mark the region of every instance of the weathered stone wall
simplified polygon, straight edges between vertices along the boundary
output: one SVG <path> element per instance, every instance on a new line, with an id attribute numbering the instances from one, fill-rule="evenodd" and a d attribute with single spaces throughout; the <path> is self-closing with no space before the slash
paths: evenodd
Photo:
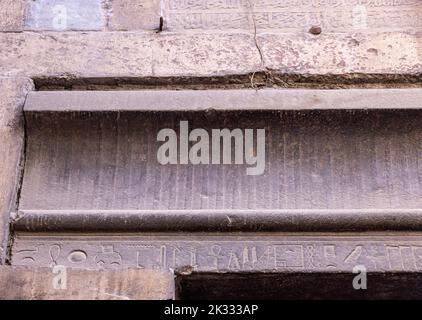
<path id="1" fill-rule="evenodd" d="M 9 263 L 9 214 L 16 209 L 24 163 L 25 125 L 22 109 L 27 92 L 34 89 L 63 88 L 70 89 L 167 87 L 183 88 L 274 87 L 330 87 L 343 88 L 352 86 L 369 87 L 422 87 L 422 0 L 392 0 L 378 1 L 356 0 L 316 0 L 312 1 L 290 0 L 160 0 L 0 0 L 0 147 L 2 158 L 0 165 L 0 233 L 1 247 L 0 264 Z M 12 283 L 31 282 L 31 272 L 12 274 L 11 270 L 0 272 L 0 285 L 15 277 Z M 163 288 L 150 295 L 132 294 L 133 298 L 168 298 L 172 289 Z M 18 292 L 16 297 L 37 298 L 25 292 Z M 47 289 L 39 285 L 36 290 L 41 292 Z M 91 298 L 103 297 L 87 294 Z M 102 275 L 94 281 L 102 281 Z M 129 293 L 129 289 L 117 295 Z"/>
<path id="2" fill-rule="evenodd" d="M 399 74 L 414 75 L 420 74 L 422 61 L 421 28 L 422 3 L 417 0 L 383 2 L 379 4 L 371 2 L 366 6 L 364 1 L 317 1 L 311 2 L 291 1 L 179 1 L 175 0 L 121 1 L 103 1 L 39 0 L 26 3 L 19 1 L 2 1 L 0 13 L 2 22 L 0 40 L 3 45 L 0 49 L 0 75 L 46 78 L 110 78 L 211 77 L 266 73 L 274 83 L 280 74 L 318 75 L 371 74 Z"/>

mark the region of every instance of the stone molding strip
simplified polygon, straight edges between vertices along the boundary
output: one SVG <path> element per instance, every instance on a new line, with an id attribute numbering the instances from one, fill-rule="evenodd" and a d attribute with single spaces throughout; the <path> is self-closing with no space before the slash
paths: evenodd
<path id="1" fill-rule="evenodd" d="M 289 232 L 304 231 L 309 232 L 354 231 L 422 231 L 422 209 L 307 209 L 279 210 L 272 210 L 21 210 L 16 214 L 12 214 L 12 226 L 15 231 L 28 232 L 157 232 L 177 231 L 202 232 L 227 231 L 282 231 Z"/>
<path id="2" fill-rule="evenodd" d="M 85 111 L 89 112 L 102 111 L 202 111 L 211 109 L 220 110 L 278 110 L 355 109 L 422 109 L 422 89 L 366 89 L 332 90 L 286 89 L 263 89 L 261 90 L 203 90 L 199 91 L 191 90 L 176 91 L 164 90 L 122 91 L 50 91 L 30 92 L 25 107 L 25 112 L 44 112 L 69 111 L 80 112 Z"/>

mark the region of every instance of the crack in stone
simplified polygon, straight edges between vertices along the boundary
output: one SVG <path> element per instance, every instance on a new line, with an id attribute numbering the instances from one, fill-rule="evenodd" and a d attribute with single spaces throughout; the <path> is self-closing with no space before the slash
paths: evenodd
<path id="1" fill-rule="evenodd" d="M 260 57 L 261 66 L 263 70 L 262 70 L 265 74 L 265 76 L 267 76 L 266 71 L 266 69 L 263 55 L 262 50 L 258 43 L 257 38 L 257 30 L 256 21 L 254 16 L 254 12 L 253 8 L 254 8 L 253 4 L 251 0 L 247 0 L 250 9 L 249 14 L 250 15 L 254 30 L 253 37 L 255 45 Z M 253 72 L 252 76 L 251 77 L 251 83 L 253 89 L 257 86 L 254 84 L 254 77 L 256 72 Z"/>

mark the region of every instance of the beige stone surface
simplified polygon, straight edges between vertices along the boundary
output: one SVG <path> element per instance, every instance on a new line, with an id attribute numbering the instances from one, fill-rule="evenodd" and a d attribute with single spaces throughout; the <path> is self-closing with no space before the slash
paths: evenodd
<path id="1" fill-rule="evenodd" d="M 11 209 L 13 210 L 16 195 L 20 169 L 19 169 L 23 143 L 24 131 L 23 127 L 22 110 L 27 92 L 32 89 L 32 83 L 29 79 L 21 78 L 14 79 L 10 78 L 0 78 L 0 152 L 1 156 L 0 169 L 0 237 L 1 242 L 0 251 L 0 264 L 4 259 L 4 254 L 7 241 L 4 238 L 7 228 L 8 217 Z"/>
<path id="2" fill-rule="evenodd" d="M 400 33 L 383 33 L 363 34 L 358 33 L 350 35 L 344 34 L 331 35 L 323 34 L 316 36 L 309 34 L 297 34 L 295 39 L 281 35 L 270 34 L 257 36 L 257 41 L 261 49 L 265 66 L 272 70 L 283 72 L 322 74 L 333 73 L 337 74 L 350 73 L 397 73 L 416 74 L 422 72 L 422 55 L 420 49 L 422 38 L 422 34 Z"/>
<path id="3" fill-rule="evenodd" d="M 158 30 L 160 23 L 160 1 L 156 0 L 146 0 L 142 1 L 136 0 L 112 0 L 112 12 L 110 16 L 109 28 L 112 30 Z"/>
<path id="4" fill-rule="evenodd" d="M 174 280 L 173 276 L 170 272 L 149 270 L 133 269 L 127 269 L 115 271 L 70 269 L 50 268 L 33 268 L 29 269 L 4 266 L 0 268 L 0 299 L 63 300 L 151 300 L 172 299 L 174 296 Z M 62 283 L 67 285 L 65 288 L 59 286 L 59 278 L 64 279 Z"/>
<path id="5" fill-rule="evenodd" d="M 254 44 L 253 37 L 245 35 L 238 36 L 232 35 L 187 35 L 128 33 L 124 32 L 80 33 L 23 33 L 18 35 L 0 34 L 0 74 L 15 75 L 29 75 L 33 77 L 55 77 L 59 76 L 78 77 L 122 77 L 169 76 L 242 74 L 252 72 L 258 69 L 260 65 L 260 60 Z"/>
<path id="6" fill-rule="evenodd" d="M 0 0 L 0 31 L 20 31 L 23 29 L 25 8 L 26 0 Z"/>
<path id="7" fill-rule="evenodd" d="M 234 33 L 208 34 L 142 33 L 133 32 L 43 33 L 24 33 L 17 34 L 0 34 L 0 75 L 42 77 L 184 77 L 237 75 L 263 71 L 274 70 L 281 73 L 324 74 L 365 73 L 398 74 L 420 74 L 422 70 L 422 60 L 420 49 L 422 34 L 408 33 L 384 33 L 337 35 L 298 35 L 292 34 L 276 35 L 272 34 L 258 35 L 255 42 L 254 35 Z"/>

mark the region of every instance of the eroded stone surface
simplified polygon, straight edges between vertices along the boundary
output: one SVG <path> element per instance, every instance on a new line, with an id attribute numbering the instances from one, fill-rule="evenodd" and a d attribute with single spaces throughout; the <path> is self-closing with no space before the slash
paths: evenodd
<path id="1" fill-rule="evenodd" d="M 420 74 L 422 70 L 421 49 L 420 45 L 422 34 L 395 33 L 340 35 L 326 35 L 318 37 L 311 35 L 298 36 L 293 34 L 279 35 L 258 35 L 257 40 L 260 50 L 256 46 L 253 35 L 243 34 L 196 34 L 186 35 L 163 33 L 132 33 L 128 32 L 100 33 L 43 33 L 0 34 L 0 75 L 25 75 L 35 77 L 164 77 L 188 77 L 237 75 L 270 70 L 283 73 L 343 74 L 347 73 Z"/>
<path id="2" fill-rule="evenodd" d="M 22 31 L 24 22 L 24 17 L 26 0 L 0 0 L 0 32 L 5 31 Z"/>
<path id="3" fill-rule="evenodd" d="M 43 268 L 34 268 L 0 267 L 0 295 L 1 299 L 13 299 L 62 300 L 149 300 L 172 299 L 174 296 L 174 285 L 173 275 L 169 272 L 148 270 L 132 269 L 128 269 L 116 271 L 93 271 L 85 270 L 65 269 L 58 267 L 54 270 L 54 264 Z M 62 279 L 67 278 L 61 283 L 54 278 L 59 276 Z"/>
<path id="4" fill-rule="evenodd" d="M 262 53 L 264 64 L 268 69 L 283 72 L 322 74 L 333 73 L 337 74 L 350 73 L 395 73 L 399 71 L 403 73 L 422 73 L 422 56 L 420 48 L 422 40 L 422 34 L 390 33 L 374 33 L 370 36 L 362 34 L 348 35 L 344 34 L 315 36 L 310 34 L 298 34 L 294 39 L 281 35 L 269 34 L 257 36 L 257 41 Z"/>
<path id="5" fill-rule="evenodd" d="M 7 236 L 8 223 L 8 219 L 10 211 L 16 209 L 15 199 L 17 190 L 18 180 L 20 173 L 19 169 L 24 135 L 23 122 L 23 106 L 27 92 L 32 89 L 32 83 L 29 79 L 21 78 L 0 78 L 0 149 L 1 153 L 0 172 L 0 239 L 1 243 L 0 248 L 0 264 L 4 259 L 4 255 L 6 247 L 6 240 L 3 236 Z"/>
<path id="6" fill-rule="evenodd" d="M 168 34 L 110 33 L 46 33 L 42 34 L 26 33 L 16 35 L 0 34 L 0 42 L 6 44 L 1 47 L 0 74 L 27 74 L 40 77 L 58 76 L 77 77 L 102 77 L 189 76 L 239 74 L 243 74 L 255 71 L 260 68 L 260 57 L 256 50 L 252 36 L 244 35 L 239 36 L 231 35 L 202 35 L 180 36 Z"/>

